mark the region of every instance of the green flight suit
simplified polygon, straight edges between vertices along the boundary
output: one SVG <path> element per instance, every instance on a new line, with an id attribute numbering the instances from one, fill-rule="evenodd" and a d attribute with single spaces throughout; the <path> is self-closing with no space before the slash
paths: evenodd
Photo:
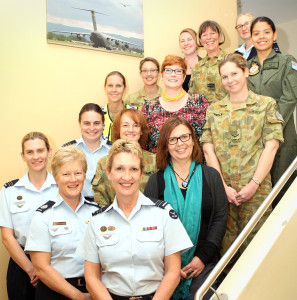
<path id="1" fill-rule="evenodd" d="M 297 157 L 297 136 L 294 122 L 293 113 L 297 104 L 297 68 L 296 59 L 290 55 L 278 54 L 273 49 L 264 61 L 262 68 L 257 55 L 248 62 L 250 70 L 249 81 L 249 88 L 256 93 L 274 98 L 277 102 L 278 108 L 284 120 L 283 130 L 284 138 L 284 143 L 281 144 L 276 156 L 271 172 L 272 179 L 272 183 L 274 186 L 292 162 Z"/>

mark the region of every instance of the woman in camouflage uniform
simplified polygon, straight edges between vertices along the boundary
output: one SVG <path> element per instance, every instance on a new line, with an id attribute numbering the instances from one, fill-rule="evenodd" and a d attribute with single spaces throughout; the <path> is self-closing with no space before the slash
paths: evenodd
<path id="1" fill-rule="evenodd" d="M 142 113 L 136 109 L 123 109 L 117 116 L 113 123 L 112 130 L 112 141 L 114 142 L 119 139 L 125 139 L 131 141 L 138 141 L 140 145 L 144 145 L 147 141 L 149 129 L 148 125 Z M 112 203 L 115 196 L 115 191 L 110 181 L 107 177 L 105 170 L 107 164 L 108 156 L 105 156 L 98 161 L 95 175 L 92 182 L 94 195 L 94 200 L 103 207 Z M 156 166 L 155 154 L 151 153 L 147 151 L 143 151 L 144 161 L 145 162 L 143 175 L 140 184 L 140 191 L 143 192 L 146 184 L 150 176 L 157 171 Z"/>
<path id="2" fill-rule="evenodd" d="M 219 66 L 223 84 L 229 93 L 224 99 L 211 105 L 208 109 L 206 122 L 201 140 L 207 163 L 218 170 L 222 177 L 229 203 L 227 230 L 223 240 L 221 253 L 225 252 L 236 238 L 265 199 L 271 190 L 271 178 L 269 172 L 280 142 L 283 142 L 282 126 L 283 120 L 277 109 L 275 100 L 269 97 L 254 94 L 247 86 L 247 78 L 249 74 L 246 60 L 239 54 L 231 53 L 224 57 Z M 243 245 L 240 251 L 244 250 L 266 219 L 270 212 L 269 209 L 259 222 Z"/>

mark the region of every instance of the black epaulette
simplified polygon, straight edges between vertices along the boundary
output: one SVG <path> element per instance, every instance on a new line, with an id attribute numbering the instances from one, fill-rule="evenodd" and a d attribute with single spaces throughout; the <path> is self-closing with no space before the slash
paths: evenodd
<path id="1" fill-rule="evenodd" d="M 96 215 L 101 213 L 105 211 L 110 205 L 103 207 L 101 207 L 96 211 L 92 213 L 92 216 L 96 216 Z"/>
<path id="2" fill-rule="evenodd" d="M 86 199 L 85 203 L 92 206 L 97 207 L 99 210 L 101 208 L 99 204 L 95 202 L 91 201 L 90 201 Z"/>
<path id="3" fill-rule="evenodd" d="M 165 209 L 168 204 L 168 202 L 161 200 L 156 199 L 154 198 L 150 198 L 150 199 L 155 205 L 156 206 L 160 208 Z"/>
<path id="4" fill-rule="evenodd" d="M 4 184 L 4 187 L 7 188 L 11 186 L 14 186 L 19 180 L 20 179 L 16 179 L 11 181 L 10 181 Z"/>
<path id="5" fill-rule="evenodd" d="M 75 140 L 71 140 L 73 141 L 70 141 L 62 145 L 62 147 L 64 147 L 76 144 L 78 142 Z"/>
<path id="6" fill-rule="evenodd" d="M 112 142 L 109 140 L 107 140 L 106 144 L 110 146 L 112 145 Z"/>
<path id="7" fill-rule="evenodd" d="M 39 207 L 36 211 L 38 211 L 42 213 L 48 209 L 48 208 L 52 207 L 55 203 L 55 201 L 49 200 L 48 202 Z"/>

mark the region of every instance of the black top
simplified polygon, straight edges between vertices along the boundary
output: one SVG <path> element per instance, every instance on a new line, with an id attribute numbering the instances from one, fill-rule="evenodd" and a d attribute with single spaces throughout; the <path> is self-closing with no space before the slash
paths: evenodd
<path id="1" fill-rule="evenodd" d="M 221 178 L 218 172 L 213 168 L 202 165 L 203 182 L 202 189 L 201 219 L 200 230 L 197 244 L 194 255 L 199 257 L 206 266 L 209 263 L 217 260 L 219 247 L 220 247 L 222 239 L 225 233 L 228 211 L 227 199 Z M 165 181 L 164 180 L 164 171 L 159 171 L 152 175 L 149 180 L 143 193 L 148 197 L 151 197 L 164 200 Z M 181 189 L 185 199 L 185 197 L 187 190 Z"/>
<path id="2" fill-rule="evenodd" d="M 191 78 L 191 74 L 186 74 L 186 76 L 182 86 L 185 91 L 188 92 L 189 88 L 189 83 Z"/>

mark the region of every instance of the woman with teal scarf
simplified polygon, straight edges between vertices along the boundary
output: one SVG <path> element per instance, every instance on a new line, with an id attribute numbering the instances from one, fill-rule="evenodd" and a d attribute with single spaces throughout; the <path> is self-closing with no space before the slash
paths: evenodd
<path id="1" fill-rule="evenodd" d="M 183 253 L 181 257 L 181 281 L 173 295 L 173 299 L 193 299 L 196 292 L 202 284 L 213 268 L 218 260 L 220 246 L 225 232 L 227 219 L 227 199 L 221 178 L 219 174 L 215 169 L 202 165 L 202 153 L 199 146 L 193 129 L 190 123 L 186 120 L 180 117 L 172 117 L 165 122 L 161 129 L 160 134 L 156 159 L 159 171 L 151 176 L 143 193 L 148 197 L 155 198 L 169 202 L 177 213 L 194 245 L 191 249 Z M 203 299 L 210 299 L 212 292 L 208 292 Z"/>

